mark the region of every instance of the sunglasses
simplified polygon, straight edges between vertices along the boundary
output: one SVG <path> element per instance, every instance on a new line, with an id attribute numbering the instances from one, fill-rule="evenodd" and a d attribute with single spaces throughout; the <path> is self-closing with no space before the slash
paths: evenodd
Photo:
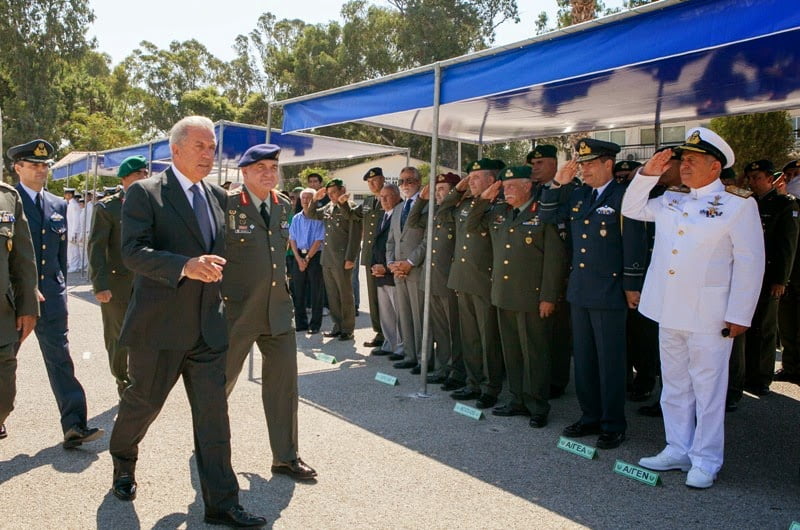
<path id="1" fill-rule="evenodd" d="M 399 184 L 412 184 L 417 182 L 417 179 L 413 178 L 409 178 L 405 179 L 400 179 L 398 180 Z"/>

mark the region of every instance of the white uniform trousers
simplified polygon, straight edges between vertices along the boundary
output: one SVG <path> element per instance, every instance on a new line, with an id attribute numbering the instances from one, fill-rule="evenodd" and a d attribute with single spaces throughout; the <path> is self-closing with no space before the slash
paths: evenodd
<path id="1" fill-rule="evenodd" d="M 699 333 L 660 327 L 659 336 L 663 388 L 661 399 L 668 454 L 674 458 L 689 456 L 693 467 L 697 467 L 715 477 L 723 463 L 725 404 L 728 379 L 728 366 L 733 340 L 721 336 L 720 330 L 708 333 Z"/>
<path id="2" fill-rule="evenodd" d="M 400 336 L 398 315 L 396 311 L 395 290 L 395 286 L 389 285 L 379 285 L 377 288 L 378 300 L 378 312 L 382 331 L 385 339 L 381 349 L 398 354 L 403 354 L 404 352 L 402 340 Z"/>

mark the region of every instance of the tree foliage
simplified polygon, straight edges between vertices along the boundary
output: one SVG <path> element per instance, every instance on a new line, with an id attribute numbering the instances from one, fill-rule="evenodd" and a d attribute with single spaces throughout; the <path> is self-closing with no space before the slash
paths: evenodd
<path id="1" fill-rule="evenodd" d="M 742 175 L 744 166 L 749 162 L 764 159 L 770 159 L 777 167 L 781 167 L 789 160 L 791 152 L 794 146 L 794 133 L 789 114 L 783 111 L 715 118 L 710 121 L 710 128 L 723 137 L 733 150 L 736 158 L 734 168 L 737 175 Z"/>

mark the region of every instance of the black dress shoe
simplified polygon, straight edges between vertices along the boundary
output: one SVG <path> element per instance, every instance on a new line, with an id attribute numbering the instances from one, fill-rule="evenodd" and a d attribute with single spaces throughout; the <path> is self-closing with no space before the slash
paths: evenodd
<path id="1" fill-rule="evenodd" d="M 582 437 L 585 436 L 602 434 L 603 432 L 599 424 L 586 424 L 579 421 L 566 427 L 562 432 L 564 436 L 572 438 Z"/>
<path id="2" fill-rule="evenodd" d="M 467 400 L 476 399 L 480 397 L 481 395 L 480 391 L 476 389 L 472 389 L 464 387 L 451 393 L 450 397 L 456 400 Z"/>
<path id="3" fill-rule="evenodd" d="M 524 406 L 516 404 L 508 404 L 497 407 L 492 410 L 492 414 L 496 416 L 506 417 L 517 416 L 529 416 L 530 413 Z"/>
<path id="4" fill-rule="evenodd" d="M 313 335 L 319 333 L 320 331 L 320 329 L 318 328 L 313 328 L 309 329 L 309 334 Z"/>
<path id="5" fill-rule="evenodd" d="M 651 417 L 661 417 L 663 416 L 660 404 L 658 401 L 652 404 L 639 407 L 637 412 L 642 416 Z"/>
<path id="6" fill-rule="evenodd" d="M 122 473 L 113 481 L 112 488 L 112 493 L 119 499 L 125 501 L 131 501 L 136 498 L 137 484 L 133 475 L 126 473 Z"/>
<path id="7" fill-rule="evenodd" d="M 371 356 L 386 356 L 394 354 L 392 353 L 394 352 L 383 350 L 380 348 L 374 348 L 370 353 Z"/>
<path id="8" fill-rule="evenodd" d="M 344 332 L 339 334 L 338 340 L 340 341 L 344 341 L 353 340 L 354 336 L 352 332 L 346 333 L 345 334 Z"/>
<path id="9" fill-rule="evenodd" d="M 318 473 L 299 458 L 287 463 L 274 464 L 271 468 L 272 473 L 282 474 L 287 475 L 297 480 L 314 480 Z"/>
<path id="10" fill-rule="evenodd" d="M 409 369 L 413 368 L 417 365 L 416 361 L 401 361 L 396 363 L 395 364 L 394 362 L 393 367 L 397 369 Z"/>
<path id="11" fill-rule="evenodd" d="M 616 448 L 626 439 L 624 430 L 623 432 L 611 432 L 613 433 L 606 432 L 602 433 L 597 440 L 596 447 L 600 449 L 611 449 Z"/>
<path id="12" fill-rule="evenodd" d="M 784 369 L 780 369 L 774 373 L 773 380 L 776 381 L 783 382 L 800 383 L 800 375 L 792 372 L 788 372 Z"/>
<path id="13" fill-rule="evenodd" d="M 758 384 L 753 385 L 749 385 L 745 386 L 745 390 L 750 393 L 757 396 L 765 396 L 770 394 L 771 392 L 768 385 Z"/>
<path id="14" fill-rule="evenodd" d="M 393 353 L 392 354 L 388 356 L 388 360 L 391 361 L 400 361 L 404 359 L 405 357 L 403 354 Z"/>
<path id="15" fill-rule="evenodd" d="M 439 384 L 446 383 L 447 379 L 447 377 L 442 375 L 430 374 L 427 377 L 427 383 L 430 384 Z"/>
<path id="16" fill-rule="evenodd" d="M 532 415 L 529 421 L 529 426 L 533 428 L 544 428 L 547 424 L 547 416 L 543 414 L 535 414 L 537 415 Z"/>
<path id="17" fill-rule="evenodd" d="M 331 338 L 340 336 L 342 332 L 333 330 L 329 332 L 324 332 L 323 335 L 325 337 Z"/>
<path id="18" fill-rule="evenodd" d="M 104 434 L 104 430 L 96 428 L 87 429 L 77 425 L 72 427 L 65 433 L 64 438 L 63 447 L 67 449 L 75 448 L 85 443 L 98 439 Z"/>
<path id="19" fill-rule="evenodd" d="M 373 340 L 364 342 L 363 345 L 365 347 L 379 347 L 383 345 L 384 339 L 381 338 L 380 341 L 378 336 L 376 336 Z"/>
<path id="20" fill-rule="evenodd" d="M 630 392 L 628 396 L 628 400 L 632 402 L 642 402 L 647 400 L 651 397 L 651 392 L 649 391 L 633 390 L 635 391 Z"/>
<path id="21" fill-rule="evenodd" d="M 7 430 L 4 424 L 0 424 L 0 439 L 3 439 L 7 437 L 8 435 Z"/>
<path id="22" fill-rule="evenodd" d="M 265 518 L 256 516 L 245 511 L 243 507 L 236 505 L 223 512 L 214 512 L 206 511 L 204 521 L 208 524 L 215 525 L 219 525 L 231 527 L 247 527 L 254 528 L 266 526 L 267 522 Z"/>
<path id="23" fill-rule="evenodd" d="M 558 385 L 551 385 L 550 388 L 550 399 L 555 399 L 560 397 L 564 394 L 565 390 L 565 387 Z"/>
<path id="24" fill-rule="evenodd" d="M 306 326 L 298 326 L 300 327 L 296 327 L 295 331 L 298 332 L 303 332 L 308 330 L 308 327 Z"/>
<path id="25" fill-rule="evenodd" d="M 420 375 L 421 373 L 421 366 L 418 362 L 417 365 L 413 368 L 412 369 L 410 373 L 413 375 Z M 432 367 L 429 367 L 428 372 L 429 374 L 432 370 Z"/>
<path id="26" fill-rule="evenodd" d="M 498 397 L 486 394 L 481 394 L 479 398 L 478 398 L 476 402 L 475 407 L 479 409 L 485 409 L 490 408 L 495 406 L 497 402 L 497 398 Z"/>
<path id="27" fill-rule="evenodd" d="M 450 378 L 448 378 L 441 387 L 441 390 L 446 391 L 451 391 L 460 389 L 466 386 L 465 382 L 460 381 Z"/>

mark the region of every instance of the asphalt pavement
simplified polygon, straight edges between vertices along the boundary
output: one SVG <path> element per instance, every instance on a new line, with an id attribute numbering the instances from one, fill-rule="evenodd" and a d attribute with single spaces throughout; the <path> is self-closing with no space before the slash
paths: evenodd
<path id="1" fill-rule="evenodd" d="M 573 387 L 553 403 L 548 427 L 531 430 L 525 417 L 472 419 L 453 412 L 455 402 L 436 386 L 428 386 L 428 396 L 420 396 L 420 378 L 392 368 L 386 357 L 371 357 L 362 343 L 372 338 L 366 304 L 365 292 L 354 343 L 298 333 L 300 454 L 320 474 L 317 483 L 296 483 L 286 476 L 270 474 L 271 457 L 260 397 L 261 358 L 258 353 L 244 370 L 230 399 L 233 466 L 240 481 L 242 505 L 268 519 L 270 527 L 314 529 L 363 528 L 633 528 L 787 528 L 800 517 L 800 446 L 798 431 L 800 386 L 775 382 L 772 394 L 760 399 L 746 394 L 738 411 L 726 415 L 726 461 L 714 488 L 695 491 L 684 486 L 685 474 L 677 471 L 661 473 L 662 484 L 653 487 L 613 473 L 616 460 L 634 463 L 663 449 L 662 421 L 636 415 L 637 403 L 628 403 L 628 439 L 619 449 L 598 452 L 598 457 L 590 461 L 557 448 L 560 431 L 580 416 Z M 0 441 L 0 529 L 74 529 L 205 528 L 193 453 L 190 408 L 179 382 L 141 445 L 137 470 L 138 496 L 133 503 L 120 502 L 110 493 L 112 465 L 107 442 L 117 411 L 118 400 L 103 344 L 100 311 L 88 284 L 72 274 L 69 299 L 71 349 L 77 375 L 87 393 L 91 425 L 106 429 L 106 437 L 75 450 L 63 450 L 57 410 L 36 340 L 32 335 L 19 352 L 17 408 L 6 422 L 10 437 Z M 374 380 L 378 371 L 399 378 L 395 387 Z M 318 352 L 336 357 L 335 365 L 316 359 Z M 326 316 L 323 330 L 331 325 Z"/>

